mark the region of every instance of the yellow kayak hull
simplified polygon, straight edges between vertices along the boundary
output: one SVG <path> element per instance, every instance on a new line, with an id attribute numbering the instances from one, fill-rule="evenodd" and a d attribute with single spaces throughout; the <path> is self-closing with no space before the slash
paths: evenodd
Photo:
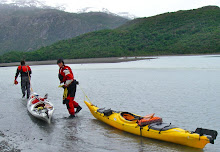
<path id="1" fill-rule="evenodd" d="M 94 117 L 103 122 L 118 129 L 134 134 L 139 135 L 145 137 L 161 140 L 174 143 L 188 146 L 201 149 L 204 148 L 207 143 L 211 143 L 207 136 L 200 136 L 200 135 L 196 133 L 192 133 L 186 130 L 179 128 L 174 128 L 163 131 L 155 130 L 150 128 L 149 125 L 144 126 L 140 126 L 136 123 L 137 121 L 138 120 L 130 121 L 129 121 L 123 118 L 120 114 L 120 112 L 114 112 L 110 115 L 109 116 L 105 116 L 104 114 L 97 111 L 99 108 L 91 103 L 84 101 L 87 106 Z"/>

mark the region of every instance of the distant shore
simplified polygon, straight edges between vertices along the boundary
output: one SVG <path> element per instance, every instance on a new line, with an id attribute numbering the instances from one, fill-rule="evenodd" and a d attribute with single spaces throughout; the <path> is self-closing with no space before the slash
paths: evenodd
<path id="1" fill-rule="evenodd" d="M 110 58 L 94 58 L 78 59 L 64 59 L 65 64 L 81 64 L 98 63 L 111 63 L 126 62 L 130 61 L 145 60 L 155 59 L 158 57 L 112 57 Z M 57 61 L 55 60 L 49 60 L 47 61 L 26 61 L 26 64 L 31 66 L 32 65 L 51 65 L 56 64 Z M 3 67 L 16 66 L 20 65 L 20 62 L 13 62 L 11 63 L 0 63 L 0 67 Z"/>
<path id="2" fill-rule="evenodd" d="M 152 56 L 133 57 L 116 57 L 98 58 L 94 58 L 76 59 L 64 59 L 65 64 L 81 64 L 98 63 L 112 63 L 127 62 L 131 61 L 146 60 L 157 59 L 158 57 L 165 56 L 199 56 L 203 55 L 218 56 L 220 55 L 220 53 L 215 53 L 213 54 L 192 54 L 170 55 Z M 26 61 L 26 64 L 31 66 L 34 65 L 56 65 L 57 61 L 58 60 L 49 60 L 45 61 Z M 13 62 L 11 63 L 0 63 L 0 67 L 5 67 L 16 66 L 20 65 L 20 62 Z"/>

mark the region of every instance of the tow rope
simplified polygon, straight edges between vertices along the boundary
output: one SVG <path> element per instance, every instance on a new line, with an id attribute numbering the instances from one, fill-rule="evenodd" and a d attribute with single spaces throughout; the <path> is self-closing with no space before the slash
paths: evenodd
<path id="1" fill-rule="evenodd" d="M 90 103 L 91 103 L 90 99 L 88 97 L 85 92 L 79 84 L 79 86 L 84 95 L 84 101 L 86 96 L 86 98 L 87 98 Z"/>

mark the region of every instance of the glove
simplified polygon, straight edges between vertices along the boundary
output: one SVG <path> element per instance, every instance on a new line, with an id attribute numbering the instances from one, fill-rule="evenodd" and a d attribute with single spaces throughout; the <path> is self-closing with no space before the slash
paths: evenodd
<path id="1" fill-rule="evenodd" d="M 74 83 L 77 85 L 79 85 L 79 82 L 75 80 L 74 79 Z"/>
<path id="2" fill-rule="evenodd" d="M 63 102 L 63 104 L 66 104 L 66 99 L 64 99 Z"/>
<path id="3" fill-rule="evenodd" d="M 14 84 L 17 85 L 18 83 L 18 81 L 16 80 L 14 80 Z"/>
<path id="4" fill-rule="evenodd" d="M 63 89 L 68 88 L 64 85 L 62 85 L 62 87 Z"/>
<path id="5" fill-rule="evenodd" d="M 62 88 L 60 87 L 64 88 L 62 89 L 68 88 L 64 85 L 59 85 L 58 87 Z"/>

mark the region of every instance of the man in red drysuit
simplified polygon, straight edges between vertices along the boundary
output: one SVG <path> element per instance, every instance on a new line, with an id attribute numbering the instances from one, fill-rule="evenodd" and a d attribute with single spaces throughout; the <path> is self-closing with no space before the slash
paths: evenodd
<path id="1" fill-rule="evenodd" d="M 22 59 L 21 64 L 22 65 L 18 66 L 15 76 L 14 84 L 18 84 L 17 79 L 17 78 L 20 72 L 21 78 L 21 88 L 23 96 L 21 97 L 24 98 L 25 96 L 26 91 L 27 93 L 27 99 L 29 98 L 30 94 L 30 78 L 32 73 L 31 68 L 27 65 L 25 65 L 25 61 L 23 60 Z"/>
<path id="2" fill-rule="evenodd" d="M 75 117 L 75 114 L 79 112 L 82 108 L 74 99 L 76 91 L 76 86 L 78 83 L 75 79 L 74 81 L 74 76 L 70 67 L 65 65 L 63 59 L 59 59 L 57 60 L 57 64 L 59 67 L 59 73 L 58 78 L 59 76 L 60 83 L 64 83 L 64 85 L 62 86 L 65 90 L 66 87 L 68 91 L 67 96 L 64 100 L 63 98 L 63 104 L 66 104 L 68 110 L 70 115 L 70 117 Z M 75 111 L 74 108 L 78 108 L 76 110 L 76 112 Z"/>

